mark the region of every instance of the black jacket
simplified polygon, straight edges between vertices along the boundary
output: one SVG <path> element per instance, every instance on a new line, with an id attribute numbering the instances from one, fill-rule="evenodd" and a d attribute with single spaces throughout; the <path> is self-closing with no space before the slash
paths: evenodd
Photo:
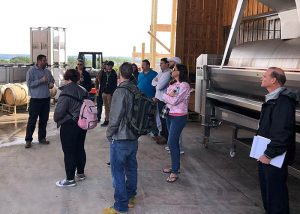
<path id="1" fill-rule="evenodd" d="M 264 153 L 267 157 L 272 158 L 287 152 L 286 156 L 285 163 L 292 164 L 295 154 L 295 127 L 296 129 L 295 120 L 295 109 L 297 102 L 296 95 L 292 92 L 286 89 L 284 89 L 279 95 L 277 99 L 273 99 L 269 100 L 262 105 L 259 127 L 256 134 L 272 140 L 268 145 Z"/>
<path id="2" fill-rule="evenodd" d="M 114 69 L 109 72 L 102 72 L 100 86 L 100 92 L 103 93 L 110 94 L 112 95 L 117 87 L 117 75 Z"/>
<path id="3" fill-rule="evenodd" d="M 54 113 L 54 120 L 57 124 L 57 128 L 58 127 L 65 122 L 73 117 L 78 118 L 80 113 L 81 103 L 76 100 L 72 98 L 67 96 L 63 96 L 64 94 L 68 95 L 73 96 L 81 100 L 88 98 L 88 92 L 81 86 L 80 86 L 76 83 L 70 82 L 72 83 L 70 83 L 59 88 L 62 91 L 58 99 Z"/>
<path id="4" fill-rule="evenodd" d="M 131 80 L 136 86 L 137 84 L 139 72 L 137 71 L 135 71 L 130 78 L 130 82 Z"/>
<path id="5" fill-rule="evenodd" d="M 112 97 L 112 101 L 111 106 L 109 117 L 109 124 L 106 133 L 107 138 L 110 142 L 112 139 L 117 140 L 135 140 L 139 138 L 133 131 L 130 125 L 129 121 L 132 116 L 133 98 L 133 94 L 128 90 L 124 88 L 117 88 L 114 93 Z M 137 91 L 138 89 L 131 81 L 127 80 L 128 81 L 123 82 L 118 86 L 130 88 L 133 91 Z"/>
<path id="6" fill-rule="evenodd" d="M 86 89 L 88 91 L 86 92 L 90 92 L 92 87 L 91 78 L 90 74 L 84 69 L 82 73 L 82 79 L 80 81 L 80 85 Z"/>

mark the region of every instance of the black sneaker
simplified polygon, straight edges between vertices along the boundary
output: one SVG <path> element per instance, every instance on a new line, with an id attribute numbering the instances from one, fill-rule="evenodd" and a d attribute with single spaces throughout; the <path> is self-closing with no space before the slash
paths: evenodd
<path id="1" fill-rule="evenodd" d="M 109 167 L 111 166 L 111 163 L 109 162 L 106 163 L 108 168 Z"/>
<path id="2" fill-rule="evenodd" d="M 46 140 L 47 139 L 43 139 L 38 142 L 41 144 L 49 144 L 51 142 Z"/>
<path id="3" fill-rule="evenodd" d="M 31 141 L 26 141 L 25 146 L 25 148 L 30 148 L 31 146 Z"/>
<path id="4" fill-rule="evenodd" d="M 109 123 L 110 122 L 105 120 L 101 125 L 103 127 L 108 125 Z"/>
<path id="5" fill-rule="evenodd" d="M 64 180 L 57 181 L 56 184 L 57 187 L 73 187 L 77 185 L 75 181 L 76 180 L 68 180 L 64 179 Z"/>

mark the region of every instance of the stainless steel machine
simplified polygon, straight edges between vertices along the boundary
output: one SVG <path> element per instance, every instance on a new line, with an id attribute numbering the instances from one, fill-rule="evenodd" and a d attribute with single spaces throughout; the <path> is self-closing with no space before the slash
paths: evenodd
<path id="1" fill-rule="evenodd" d="M 204 127 L 203 142 L 206 147 L 209 145 L 210 137 L 210 129 L 222 124 L 222 122 L 229 124 L 232 128 L 232 146 L 230 152 L 231 157 L 236 156 L 236 144 L 239 140 L 238 137 L 238 130 L 243 129 L 250 130 L 254 133 L 258 126 L 258 122 L 260 114 L 261 106 L 264 100 L 264 96 L 268 92 L 260 86 L 262 75 L 268 67 L 274 66 L 283 68 L 286 72 L 287 81 L 285 86 L 297 93 L 300 98 L 300 34 L 287 39 L 272 39 L 250 42 L 234 47 L 234 43 L 236 36 L 238 27 L 241 22 L 242 13 L 245 7 L 246 1 L 240 0 L 238 4 L 225 52 L 223 56 L 204 54 L 200 55 L 197 60 L 196 81 L 196 93 L 195 110 L 201 115 L 202 123 Z M 276 11 L 277 15 L 282 11 L 287 12 L 291 10 L 297 10 L 297 1 L 291 0 L 285 9 L 280 4 L 280 11 Z M 296 141 L 300 143 L 300 106 L 297 106 L 296 113 L 296 120 L 297 126 Z M 293 168 L 289 167 L 289 172 L 295 176 L 300 177 L 300 163 Z M 274 1 L 270 0 L 261 2 L 267 2 L 269 7 L 274 6 L 274 10 L 279 7 L 277 0 Z M 298 17 L 296 17 L 298 24 L 300 29 L 300 23 Z M 285 32 L 281 32 L 281 35 L 288 36 Z M 281 26 L 281 31 L 286 28 Z M 296 159 L 300 159 L 298 153 Z"/>

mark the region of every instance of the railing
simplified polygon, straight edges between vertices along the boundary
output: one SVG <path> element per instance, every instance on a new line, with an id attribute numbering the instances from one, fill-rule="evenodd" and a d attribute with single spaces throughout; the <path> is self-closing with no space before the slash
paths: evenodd
<path id="1" fill-rule="evenodd" d="M 281 25 L 279 17 L 275 14 L 266 14 L 268 15 L 263 15 L 259 16 L 251 17 L 244 19 L 239 27 L 239 31 L 236 40 L 236 44 L 239 45 L 247 42 L 251 42 L 259 40 L 281 39 Z"/>

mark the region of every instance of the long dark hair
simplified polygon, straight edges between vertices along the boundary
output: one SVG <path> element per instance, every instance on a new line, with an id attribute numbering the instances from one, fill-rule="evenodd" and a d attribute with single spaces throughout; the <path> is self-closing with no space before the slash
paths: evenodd
<path id="1" fill-rule="evenodd" d="M 188 71 L 187 67 L 183 64 L 176 64 L 174 68 L 178 68 L 177 69 L 179 72 L 179 82 L 185 82 L 189 83 L 188 76 Z M 170 85 L 174 84 L 177 81 L 174 79 L 170 81 Z"/>
<path id="2" fill-rule="evenodd" d="M 135 69 L 133 72 L 138 71 L 138 68 L 136 64 L 134 63 L 131 64 L 132 67 L 135 67 L 136 71 Z"/>

